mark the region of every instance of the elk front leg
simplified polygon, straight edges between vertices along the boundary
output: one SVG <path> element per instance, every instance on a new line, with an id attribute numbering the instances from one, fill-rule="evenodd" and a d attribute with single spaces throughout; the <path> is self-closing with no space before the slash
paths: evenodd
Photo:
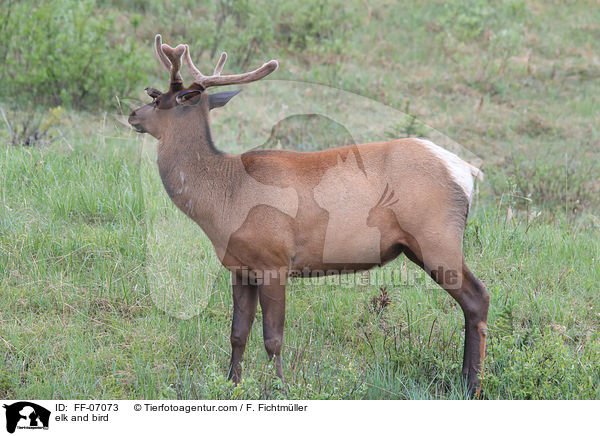
<path id="1" fill-rule="evenodd" d="M 281 356 L 282 348 L 285 317 L 285 283 L 286 277 L 278 276 L 265 282 L 259 286 L 259 297 L 262 310 L 263 320 L 263 333 L 265 346 L 269 359 L 275 359 L 277 377 L 284 381 Z"/>
<path id="2" fill-rule="evenodd" d="M 233 286 L 233 316 L 231 334 L 230 338 L 232 350 L 229 374 L 228 378 L 237 385 L 241 379 L 241 361 L 255 316 L 256 312 L 258 298 L 258 287 L 251 285 L 238 284 L 234 282 Z"/>

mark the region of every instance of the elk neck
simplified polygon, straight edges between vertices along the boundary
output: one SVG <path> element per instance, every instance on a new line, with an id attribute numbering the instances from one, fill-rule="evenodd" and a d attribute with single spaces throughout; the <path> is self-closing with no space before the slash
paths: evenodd
<path id="1" fill-rule="evenodd" d="M 223 208 L 222 204 L 235 180 L 235 157 L 218 150 L 213 143 L 209 121 L 208 107 L 195 110 L 188 108 L 175 109 L 167 130 L 159 140 L 157 163 L 163 184 L 169 196 L 179 209 L 195 221 L 206 231 L 215 217 Z"/>

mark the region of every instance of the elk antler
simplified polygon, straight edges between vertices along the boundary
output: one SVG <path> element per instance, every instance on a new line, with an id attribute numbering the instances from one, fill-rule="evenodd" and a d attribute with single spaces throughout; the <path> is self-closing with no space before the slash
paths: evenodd
<path id="1" fill-rule="evenodd" d="M 259 68 L 253 71 L 241 74 L 221 76 L 221 72 L 227 59 L 227 54 L 223 52 L 214 70 L 213 76 L 204 76 L 194 64 L 191 58 L 189 47 L 186 43 L 184 54 L 184 59 L 194 79 L 194 83 L 205 89 L 211 86 L 218 86 L 247 83 L 259 80 L 263 78 L 274 71 L 278 68 L 278 63 L 275 59 L 264 64 Z"/>
<path id="2" fill-rule="evenodd" d="M 181 67 L 181 58 L 184 53 L 186 46 L 180 44 L 173 48 L 167 44 L 163 44 L 161 35 L 157 34 L 155 37 L 155 51 L 162 65 L 170 74 L 170 79 L 171 83 L 183 83 L 182 77 L 179 71 Z"/>

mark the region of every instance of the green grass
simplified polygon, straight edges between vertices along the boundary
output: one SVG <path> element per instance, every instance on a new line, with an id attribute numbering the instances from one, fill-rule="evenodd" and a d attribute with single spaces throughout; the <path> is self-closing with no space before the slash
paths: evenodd
<path id="1" fill-rule="evenodd" d="M 201 230 L 172 205 L 162 187 L 154 161 L 154 140 L 113 126 L 110 116 L 92 113 L 66 112 L 49 142 L 40 147 L 1 146 L 0 159 L 0 398 L 154 398 L 448 399 L 467 398 L 461 380 L 463 315 L 452 299 L 402 257 L 386 268 L 407 269 L 411 281 L 387 287 L 392 303 L 380 312 L 372 310 L 371 299 L 380 292 L 378 284 L 336 286 L 324 280 L 289 281 L 284 353 L 286 385 L 280 384 L 263 348 L 259 310 L 244 358 L 244 382 L 236 387 L 226 381 L 232 308 L 228 279 Z M 432 3 L 353 3 L 360 23 L 340 54 L 281 50 L 282 67 L 276 78 L 314 81 L 365 95 L 409 114 L 452 138 L 482 159 L 486 175 L 466 230 L 465 250 L 470 267 L 487 285 L 492 297 L 484 385 L 486 399 L 600 399 L 600 293 L 600 91 L 597 55 L 600 51 L 600 10 L 582 2 L 557 5 L 540 2 L 504 2 L 496 10 L 482 1 L 469 0 L 467 7 Z M 214 116 L 213 127 L 216 144 L 229 152 L 265 143 L 283 104 L 319 108 L 323 101 L 306 93 L 310 86 L 264 82 L 250 87 Z M 343 127 L 375 125 L 382 128 L 365 133 L 366 139 L 406 134 L 409 119 L 376 107 L 367 119 L 356 105 L 368 104 L 357 96 L 338 97 Z M 136 34 L 150 51 L 149 29 L 141 25 Z M 321 142 L 333 126 L 323 119 L 322 132 L 312 139 Z M 165 76 L 144 84 L 164 88 Z M 4 108 L 9 122 L 24 116 Z M 0 130 L 0 139 L 8 144 L 8 132 Z M 258 52 L 254 64 L 264 61 Z"/>

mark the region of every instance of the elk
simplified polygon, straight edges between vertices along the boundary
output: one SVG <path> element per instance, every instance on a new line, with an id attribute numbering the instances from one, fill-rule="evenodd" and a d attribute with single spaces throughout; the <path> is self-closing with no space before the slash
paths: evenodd
<path id="1" fill-rule="evenodd" d="M 463 258 L 462 243 L 474 187 L 474 178 L 483 178 L 480 171 L 454 154 L 426 140 L 413 138 L 346 146 L 321 151 L 257 150 L 235 155 L 218 151 L 212 139 L 209 118 L 210 110 L 224 106 L 239 90 L 208 94 L 207 87 L 249 83 L 262 79 L 278 68 L 278 61 L 272 60 L 253 71 L 242 74 L 221 75 L 227 55 L 221 54 L 212 75 L 204 76 L 192 61 L 188 45 L 169 46 L 156 34 L 155 50 L 160 62 L 170 75 L 169 90 L 163 93 L 153 88 L 145 88 L 154 101 L 133 111 L 128 122 L 137 132 L 150 134 L 158 140 L 157 162 L 160 176 L 167 193 L 176 206 L 199 225 L 211 241 L 221 262 L 231 273 L 233 300 L 229 377 L 235 384 L 241 380 L 241 362 L 259 301 L 262 309 L 264 343 L 269 359 L 274 359 L 277 375 L 283 380 L 282 351 L 285 314 L 285 289 L 288 278 L 350 273 L 384 265 L 403 253 L 426 272 L 457 301 L 465 315 L 465 337 L 462 375 L 472 396 L 479 393 L 485 353 L 486 325 L 490 298 L 483 283 L 469 270 Z M 192 85 L 184 87 L 180 72 L 182 58 L 193 77 Z"/>

